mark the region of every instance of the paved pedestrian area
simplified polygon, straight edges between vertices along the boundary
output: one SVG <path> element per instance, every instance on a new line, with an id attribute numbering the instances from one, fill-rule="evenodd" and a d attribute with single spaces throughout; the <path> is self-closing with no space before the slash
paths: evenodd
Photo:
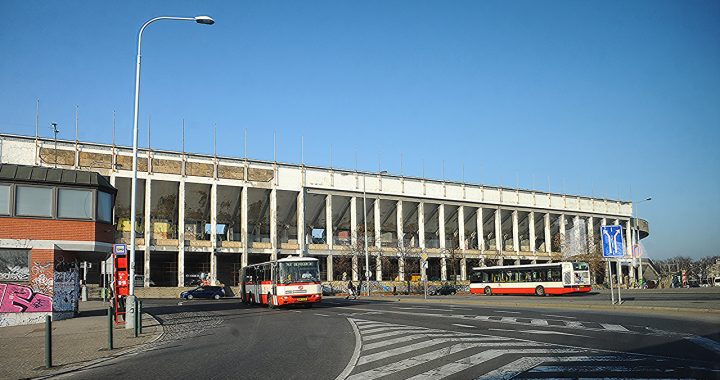
<path id="1" fill-rule="evenodd" d="M 80 316 L 69 320 L 54 321 L 52 325 L 53 353 L 53 368 L 46 370 L 44 349 L 45 339 L 45 324 L 5 327 L 0 328 L 0 353 L 1 351 L 0 379 L 18 379 L 40 377 L 71 370 L 96 359 L 118 355 L 134 347 L 156 340 L 163 330 L 156 320 L 145 313 L 143 320 L 143 334 L 137 338 L 133 337 L 133 329 L 126 329 L 122 326 L 114 329 L 114 351 L 107 351 L 107 327 L 106 304 L 100 301 L 88 301 L 80 303 Z"/>
<path id="2" fill-rule="evenodd" d="M 356 380 L 377 378 L 425 380 L 449 378 L 507 379 L 514 378 L 628 378 L 717 378 L 720 374 L 716 369 L 704 367 L 702 363 L 646 355 L 620 354 L 615 352 L 474 333 L 470 330 L 473 326 L 458 324 L 454 326 L 470 328 L 467 333 L 354 318 L 349 318 L 356 335 L 356 348 L 350 363 L 338 379 Z"/>

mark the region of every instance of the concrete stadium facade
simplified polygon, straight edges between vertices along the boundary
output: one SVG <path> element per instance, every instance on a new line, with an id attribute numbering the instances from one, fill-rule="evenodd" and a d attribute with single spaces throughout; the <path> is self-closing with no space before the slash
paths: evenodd
<path id="1" fill-rule="evenodd" d="M 370 268 L 375 279 L 401 281 L 417 274 L 427 275 L 430 279 L 447 280 L 451 274 L 465 281 L 471 267 L 488 264 L 541 263 L 592 250 L 599 244 L 601 224 L 622 224 L 628 253 L 634 237 L 642 238 L 648 235 L 647 221 L 632 219 L 632 202 L 530 190 L 496 187 L 377 173 L 170 151 L 141 149 L 138 158 L 137 245 L 137 273 L 143 274 L 144 286 L 185 286 L 200 273 L 206 273 L 212 283 L 236 284 L 241 266 L 287 255 L 305 255 L 320 258 L 323 280 L 358 279 L 364 272 L 364 258 L 358 256 L 367 223 L 367 239 L 372 260 Z M 121 146 L 0 134 L 0 162 L 6 163 L 91 170 L 107 176 L 118 191 L 114 212 L 117 242 L 130 243 L 130 186 L 132 175 L 132 148 Z M 428 268 L 410 267 L 410 259 L 419 262 L 422 253 L 428 256 Z"/>

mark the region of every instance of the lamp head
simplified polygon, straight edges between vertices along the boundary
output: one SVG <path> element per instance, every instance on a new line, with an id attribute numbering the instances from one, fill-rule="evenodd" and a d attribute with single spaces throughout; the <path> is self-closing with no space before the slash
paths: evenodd
<path id="1" fill-rule="evenodd" d="M 215 23 L 214 19 L 208 16 L 197 16 L 193 19 L 198 23 L 201 24 L 212 25 Z"/>

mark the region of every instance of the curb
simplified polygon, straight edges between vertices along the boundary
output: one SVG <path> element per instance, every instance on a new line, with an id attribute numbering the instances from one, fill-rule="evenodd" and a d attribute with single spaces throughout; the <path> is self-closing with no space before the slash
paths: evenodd
<path id="1" fill-rule="evenodd" d="M 50 373 L 42 376 L 30 378 L 34 380 L 47 379 L 79 371 L 86 368 L 129 354 L 140 352 L 148 346 L 153 344 L 166 334 L 164 327 L 154 315 L 146 312 L 146 314 L 154 320 L 160 328 L 160 333 L 153 339 L 140 345 L 129 347 L 123 350 L 114 352 L 110 356 L 106 356 L 90 360 L 73 366 L 60 369 L 56 372 Z"/>
<path id="2" fill-rule="evenodd" d="M 696 308 L 685 308 L 658 306 L 620 305 L 621 306 L 607 305 L 577 304 L 560 304 L 556 303 L 542 304 L 527 304 L 515 302 L 498 302 L 489 303 L 463 299 L 450 299 L 446 300 L 442 299 L 404 298 L 398 298 L 395 296 L 388 296 L 382 297 L 373 296 L 362 298 L 366 300 L 371 300 L 401 302 L 432 303 L 441 304 L 450 303 L 480 306 L 519 307 L 520 308 L 547 308 L 570 309 L 590 309 L 601 310 L 624 311 L 662 311 L 678 313 L 707 313 L 720 314 L 720 309 Z"/>

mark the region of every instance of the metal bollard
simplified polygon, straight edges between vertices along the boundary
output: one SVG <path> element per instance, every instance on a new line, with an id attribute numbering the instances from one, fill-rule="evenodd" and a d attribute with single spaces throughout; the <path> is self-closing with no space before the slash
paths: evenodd
<path id="1" fill-rule="evenodd" d="M 45 368 L 52 368 L 52 323 L 51 316 L 46 316 L 45 331 Z"/>
<path id="2" fill-rule="evenodd" d="M 138 338 L 139 334 L 138 317 L 139 317 L 138 308 L 138 300 L 139 299 L 135 298 L 134 307 L 135 312 L 134 317 L 134 337 Z"/>
<path id="3" fill-rule="evenodd" d="M 142 320 L 142 300 L 139 300 L 138 303 L 138 307 L 137 311 L 138 319 L 137 323 L 138 327 L 139 334 L 142 335 L 142 327 L 143 329 Z"/>
<path id="4" fill-rule="evenodd" d="M 108 339 L 108 350 L 113 350 L 113 333 L 114 335 L 113 326 L 113 307 L 111 306 L 109 307 L 108 308 Z"/>

